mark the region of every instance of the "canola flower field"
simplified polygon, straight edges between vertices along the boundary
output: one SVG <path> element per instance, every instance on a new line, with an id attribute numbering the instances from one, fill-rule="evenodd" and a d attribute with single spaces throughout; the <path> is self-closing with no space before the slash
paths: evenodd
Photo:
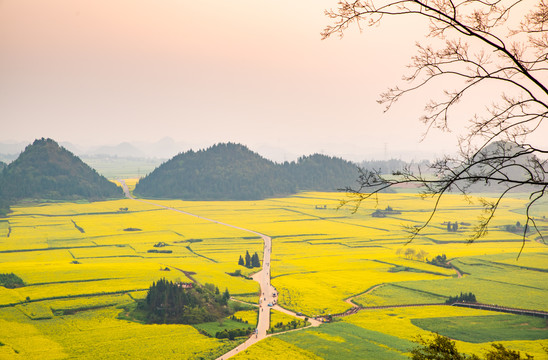
<path id="1" fill-rule="evenodd" d="M 14 289 L 0 288 L 0 358 L 14 359 L 119 358 L 149 358 L 214 359 L 240 343 L 206 336 L 193 327 L 184 325 L 147 325 L 125 320 L 120 315 L 127 306 L 144 297 L 151 283 L 161 278 L 186 282 L 213 283 L 222 290 L 226 287 L 235 298 L 253 302 L 258 301 L 258 284 L 243 277 L 254 271 L 236 264 L 241 254 L 257 252 L 262 259 L 262 240 L 252 234 L 132 200 L 118 200 L 101 202 L 22 204 L 0 222 L 0 273 L 16 273 L 27 285 Z M 364 202 L 356 214 L 349 208 L 337 209 L 342 193 L 302 193 L 294 196 L 256 201 L 207 201 L 154 200 L 164 205 L 270 235 L 273 243 L 271 267 L 272 283 L 278 292 L 278 304 L 308 317 L 341 313 L 352 307 L 346 300 L 366 307 L 414 304 L 439 304 L 461 292 L 474 292 L 479 302 L 535 310 L 548 310 L 548 250 L 534 233 L 527 237 L 520 258 L 516 260 L 523 241 L 522 235 L 507 231 L 506 226 L 525 221 L 523 214 L 524 200 L 517 197 L 503 202 L 485 237 L 472 244 L 466 244 L 481 209 L 456 195 L 447 195 L 429 226 L 410 244 L 403 226 L 421 225 L 430 213 L 433 201 L 420 199 L 416 194 L 380 194 L 378 201 Z M 497 315 L 501 313 L 439 305 L 364 310 L 333 323 L 272 336 L 237 355 L 235 359 L 281 359 L 280 354 L 293 359 L 317 359 L 358 358 L 391 359 L 406 358 L 416 336 L 431 334 L 431 319 L 444 318 L 457 328 L 470 325 L 463 319 Z M 540 359 L 546 356 L 542 346 L 548 346 L 548 325 L 533 339 L 500 340 L 507 347 L 529 353 Z M 457 339 L 459 350 L 480 354 L 494 339 L 486 339 L 480 344 Z M 424 261 L 444 253 L 457 270 L 431 265 Z M 547 206 L 534 215 L 542 228 L 548 229 Z M 382 218 L 371 217 L 372 212 L 389 206 L 397 211 Z M 256 322 L 255 312 L 248 310 L 240 313 L 253 327 Z M 273 322 L 291 322 L 287 315 L 273 315 Z M 448 231 L 447 222 L 459 222 L 458 232 Z M 238 269 L 243 276 L 229 275 Z"/>

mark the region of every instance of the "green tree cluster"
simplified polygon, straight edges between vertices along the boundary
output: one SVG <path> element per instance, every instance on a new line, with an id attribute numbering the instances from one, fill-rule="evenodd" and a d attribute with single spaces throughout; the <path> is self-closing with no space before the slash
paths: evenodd
<path id="1" fill-rule="evenodd" d="M 247 267 L 248 268 L 261 267 L 260 259 L 256 251 L 253 255 L 249 255 L 249 251 L 246 251 L 245 257 L 245 261 L 241 254 L 238 261 L 238 265 Z"/>
<path id="2" fill-rule="evenodd" d="M 504 229 L 509 232 L 521 234 L 530 232 L 530 230 L 529 226 L 525 227 L 519 222 L 521 221 L 517 221 L 515 225 L 506 225 L 505 224 Z"/>
<path id="3" fill-rule="evenodd" d="M 219 339 L 225 339 L 233 340 L 237 337 L 248 336 L 254 331 L 251 327 L 247 327 L 249 328 L 233 329 L 229 330 L 225 329 L 222 331 L 215 333 L 215 337 Z"/>
<path id="4" fill-rule="evenodd" d="M 227 289 L 221 294 L 218 288 L 212 284 L 206 284 L 203 286 L 196 285 L 189 288 L 184 288 L 181 284 L 172 282 L 163 278 L 151 284 L 144 302 L 139 305 L 146 311 L 148 321 L 152 323 L 169 324 L 195 324 L 204 322 L 215 321 L 229 315 L 230 311 L 227 305 L 230 295 Z"/>
<path id="5" fill-rule="evenodd" d="M 3 287 L 11 289 L 15 288 L 25 286 L 25 284 L 21 278 L 13 273 L 1 273 L 0 276 L 0 286 L 5 286 Z"/>
<path id="6" fill-rule="evenodd" d="M 461 291 L 460 295 L 454 297 L 450 297 L 446 300 L 446 304 L 453 304 L 459 302 L 475 303 L 477 302 L 476 297 L 472 292 L 466 293 L 462 293 Z"/>
<path id="7" fill-rule="evenodd" d="M 177 155 L 160 166 L 151 173 L 140 180 L 133 193 L 141 196 L 198 200 L 248 200 L 293 194 L 299 191 L 335 191 L 354 181 L 357 174 L 357 165 L 342 159 L 317 154 L 300 158 L 295 162 L 275 163 L 253 152 L 241 144 L 226 143 L 215 145 L 205 150 L 195 151 L 191 150 Z"/>
<path id="8" fill-rule="evenodd" d="M 307 321 L 296 320 L 292 320 L 286 323 L 280 322 L 279 322 L 275 324 L 267 331 L 269 334 L 286 331 L 295 329 L 306 326 L 307 325 Z"/>
<path id="9" fill-rule="evenodd" d="M 437 256 L 430 260 L 427 260 L 427 263 L 437 266 L 447 268 L 451 268 L 451 264 L 448 263 L 448 260 L 445 254 L 440 254 L 442 255 L 437 255 Z"/>
<path id="10" fill-rule="evenodd" d="M 447 222 L 447 231 L 450 232 L 457 232 L 458 230 L 458 222 L 456 221 L 453 223 L 449 222 Z"/>

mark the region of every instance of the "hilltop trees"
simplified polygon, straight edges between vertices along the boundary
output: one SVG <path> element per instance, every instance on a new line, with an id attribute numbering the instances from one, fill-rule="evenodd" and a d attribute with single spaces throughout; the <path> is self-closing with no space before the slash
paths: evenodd
<path id="1" fill-rule="evenodd" d="M 0 181 L 0 206 L 25 198 L 65 200 L 81 199 L 96 200 L 111 198 L 119 198 L 123 197 L 122 189 L 117 186 L 91 168 L 77 157 L 67 150 L 59 146 L 54 140 L 42 138 L 27 146 L 17 159 L 11 163 L 1 172 Z"/>
<path id="2" fill-rule="evenodd" d="M 417 53 L 412 59 L 409 74 L 403 78 L 407 85 L 389 88 L 379 100 L 388 110 L 401 98 L 419 89 L 432 89 L 432 98 L 425 106 L 425 112 L 421 119 L 428 131 L 433 128 L 450 131 L 453 119 L 461 116 L 463 102 L 471 113 L 464 134 L 459 137 L 459 154 L 455 157 L 446 157 L 435 162 L 429 167 L 436 173 L 436 177 L 427 177 L 420 171 L 413 172 L 408 168 L 394 172 L 397 177 L 385 178 L 375 171 L 361 170 L 358 188 L 346 188 L 356 208 L 373 193 L 401 183 L 417 183 L 422 185 L 423 195 L 436 198 L 433 214 L 441 197 L 449 191 L 458 191 L 466 194 L 477 189 L 480 184 L 489 185 L 499 193 L 495 201 L 481 200 L 485 213 L 480 219 L 470 241 L 483 236 L 502 199 L 510 191 L 527 191 L 530 195 L 526 211 L 525 236 L 527 227 L 533 227 L 543 237 L 531 213 L 532 207 L 545 196 L 548 188 L 547 163 L 538 156 L 548 154 L 545 141 L 539 146 L 531 142 L 531 135 L 546 130 L 546 119 L 548 112 L 548 88 L 545 83 L 548 76 L 548 3 L 544 0 L 528 1 L 512 0 L 340 0 L 337 9 L 325 12 L 335 22 L 322 32 L 324 39 L 334 34 L 342 35 L 351 24 L 374 26 L 381 24 L 386 17 L 412 17 L 426 21 L 430 25 L 429 42 L 417 43 Z M 422 226 L 410 228 L 413 237 L 431 222 L 431 215 Z M 476 101 L 483 98 L 483 104 Z"/>
<path id="3" fill-rule="evenodd" d="M 241 144 L 226 143 L 215 145 L 205 150 L 184 152 L 174 157 L 140 180 L 135 189 L 134 193 L 142 196 L 187 199 L 192 200 L 241 200 L 262 199 L 275 196 L 283 196 L 306 190 L 315 191 L 335 191 L 355 179 L 357 172 L 357 165 L 342 159 L 317 154 L 300 158 L 295 162 L 275 163 L 262 157 Z"/>

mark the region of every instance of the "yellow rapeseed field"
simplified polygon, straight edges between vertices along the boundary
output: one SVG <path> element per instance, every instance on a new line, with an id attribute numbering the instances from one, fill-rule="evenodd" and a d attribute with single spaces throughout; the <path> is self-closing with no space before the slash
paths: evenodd
<path id="1" fill-rule="evenodd" d="M 205 337 L 188 325 L 143 325 L 116 319 L 122 306 L 143 298 L 152 282 L 162 278 L 174 281 L 213 283 L 237 298 L 256 303 L 259 286 L 254 281 L 230 274 L 239 269 L 244 276 L 256 271 L 236 264 L 240 255 L 257 252 L 262 260 L 263 243 L 257 235 L 176 212 L 147 203 L 127 199 L 89 203 L 47 203 L 13 207 L 13 212 L 0 223 L 0 273 L 16 273 L 28 286 L 0 290 L 0 331 L 0 358 L 57 359 L 74 358 L 153 357 L 153 353 L 184 358 L 199 356 L 214 358 L 230 348 L 230 342 Z M 427 228 L 411 244 L 404 227 L 421 225 L 428 218 L 434 201 L 411 194 L 381 194 L 376 201 L 365 201 L 355 214 L 349 206 L 337 210 L 342 194 L 309 192 L 285 198 L 256 201 L 209 201 L 153 200 L 159 204 L 269 235 L 272 239 L 271 275 L 280 305 L 308 316 L 335 314 L 348 310 L 352 306 L 344 300 L 351 299 L 364 306 L 441 302 L 458 291 L 473 291 L 480 301 L 545 310 L 548 306 L 548 282 L 545 244 L 535 241 L 535 235 L 527 236 L 520 260 L 515 260 L 522 245 L 522 235 L 506 231 L 505 226 L 525 222 L 523 214 L 525 200 L 518 198 L 503 201 L 486 237 L 469 245 L 467 241 L 481 212 L 476 198 L 471 205 L 460 196 L 447 195 Z M 410 340 L 418 334 L 429 334 L 410 323 L 412 318 L 493 314 L 484 311 L 438 306 L 378 310 L 364 310 L 343 320 L 357 326 Z M 290 359 L 317 359 L 315 354 L 279 339 L 269 337 L 234 358 L 239 359 L 264 358 L 283 352 Z M 508 341 L 504 345 L 538 355 L 542 352 L 538 341 Z M 457 270 L 428 264 L 426 260 L 444 253 L 464 276 L 459 279 Z M 480 353 L 488 344 L 457 343 L 463 351 Z M 372 212 L 389 206 L 398 212 L 382 218 L 371 217 Z M 291 317 L 274 313 L 271 321 L 290 322 Z M 459 222 L 458 232 L 447 231 L 447 222 Z M 256 311 L 244 311 L 241 316 L 256 320 Z M 338 342 L 332 335 L 318 333 L 332 343 Z M 523 301 L 508 294 L 527 294 Z"/>

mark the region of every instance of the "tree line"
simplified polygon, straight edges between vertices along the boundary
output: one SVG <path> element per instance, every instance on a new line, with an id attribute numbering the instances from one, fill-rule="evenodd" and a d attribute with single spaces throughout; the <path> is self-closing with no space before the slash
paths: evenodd
<path id="1" fill-rule="evenodd" d="M 462 293 L 461 291 L 460 295 L 456 296 L 451 296 L 446 300 L 446 304 L 453 304 L 458 302 L 475 303 L 477 302 L 476 297 L 472 292 L 466 293 Z"/>

